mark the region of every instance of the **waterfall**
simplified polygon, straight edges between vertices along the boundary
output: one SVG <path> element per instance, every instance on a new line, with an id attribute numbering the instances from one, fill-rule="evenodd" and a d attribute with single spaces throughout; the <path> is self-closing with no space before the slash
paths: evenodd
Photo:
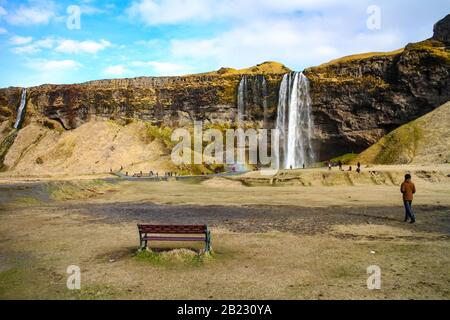
<path id="1" fill-rule="evenodd" d="M 262 89 L 261 91 L 262 93 L 263 102 L 262 100 L 263 107 L 264 121 L 264 128 L 267 128 L 268 118 L 268 106 L 267 99 L 268 93 L 267 82 L 264 76 L 262 76 L 262 82 L 261 80 Z"/>
<path id="2" fill-rule="evenodd" d="M 22 121 L 24 116 L 24 113 L 26 105 L 26 89 L 24 88 L 22 92 L 20 105 L 18 110 L 17 113 L 17 117 L 14 126 L 15 129 L 18 129 L 21 124 Z"/>
<path id="3" fill-rule="evenodd" d="M 311 99 L 309 93 L 309 81 L 303 73 L 297 72 L 292 72 L 284 76 L 280 87 L 276 127 L 279 131 L 280 143 L 280 149 L 276 155 L 276 168 L 298 168 L 313 163 L 315 159 L 312 143 L 313 121 L 311 107 Z"/>
<path id="4" fill-rule="evenodd" d="M 249 111 L 252 111 L 252 107 L 254 109 L 262 108 L 264 115 L 264 124 L 267 120 L 267 94 L 268 96 L 267 82 L 264 76 L 262 75 L 253 76 L 243 75 L 238 87 L 237 106 L 237 122 L 241 127 L 245 120 L 252 120 L 248 119 Z"/>
<path id="5" fill-rule="evenodd" d="M 245 118 L 246 106 L 246 101 L 248 85 L 248 76 L 244 75 L 241 80 L 238 89 L 237 107 L 238 111 L 237 122 L 241 127 Z"/>

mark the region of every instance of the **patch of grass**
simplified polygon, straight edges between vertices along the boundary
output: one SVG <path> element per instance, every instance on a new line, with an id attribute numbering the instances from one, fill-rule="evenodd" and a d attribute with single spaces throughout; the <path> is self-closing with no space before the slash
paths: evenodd
<path id="1" fill-rule="evenodd" d="M 199 267 L 209 260 L 213 258 L 213 253 L 207 254 L 203 254 L 197 253 L 191 250 L 185 249 L 176 249 L 174 250 L 157 252 L 153 251 L 141 251 L 135 254 L 135 260 L 147 263 L 155 266 L 170 267 Z"/>
<path id="2" fill-rule="evenodd" d="M 415 155 L 423 135 L 422 129 L 419 122 L 417 120 L 402 126 L 393 131 L 382 138 L 375 144 L 359 155 L 354 161 L 358 161 L 366 163 L 385 164 L 390 164 L 394 163 L 407 164 L 411 162 Z"/>
<path id="3" fill-rule="evenodd" d="M 0 141 L 0 168 L 2 168 L 6 155 L 13 144 L 17 135 L 18 130 L 14 129 L 10 129 L 12 130 Z"/>
<path id="4" fill-rule="evenodd" d="M 169 127 L 161 126 L 161 127 L 153 125 L 149 123 L 146 123 L 146 136 L 149 140 L 150 143 L 156 139 L 157 139 L 163 142 L 166 146 L 166 147 L 170 149 L 174 147 L 174 143 L 172 142 L 171 137 L 173 130 L 173 129 Z"/>
<path id="5" fill-rule="evenodd" d="M 0 106 L 0 118 L 2 119 L 6 119 L 12 116 L 13 114 L 12 112 L 8 107 Z"/>
<path id="6" fill-rule="evenodd" d="M 57 281 L 47 272 L 42 272 L 42 269 L 31 268 L 28 266 L 16 266 L 16 267 L 0 272 L 0 300 L 13 299 L 47 299 L 64 298 L 65 288 L 65 280 Z M 58 293 L 56 296 L 54 292 Z"/>
<path id="7" fill-rule="evenodd" d="M 90 181 L 64 181 L 52 182 L 45 185 L 47 193 L 49 194 L 49 198 L 55 200 L 72 200 L 87 199 L 92 198 L 96 196 L 104 194 L 106 189 L 114 189 L 114 186 L 110 183 L 106 181 L 99 179 L 95 179 Z"/>
<path id="8" fill-rule="evenodd" d="M 5 298 L 12 288 L 16 288 L 21 284 L 22 274 L 19 269 L 15 268 L 14 268 L 1 272 L 0 273 L 0 298 Z"/>
<path id="9" fill-rule="evenodd" d="M 65 141 L 60 142 L 47 156 L 49 158 L 64 159 L 72 157 L 72 154 L 73 156 L 76 145 L 76 141 L 74 138 L 70 138 Z"/>
<path id="10" fill-rule="evenodd" d="M 373 58 L 390 56 L 394 56 L 403 53 L 404 49 L 402 48 L 397 50 L 389 52 L 372 52 L 360 54 L 351 55 L 336 59 L 324 64 L 323 64 L 318 67 L 324 67 L 329 66 L 335 64 L 341 64 L 351 62 L 368 59 Z"/>
<path id="11" fill-rule="evenodd" d="M 267 61 L 262 63 L 255 66 L 239 70 L 231 68 L 224 68 L 226 67 L 221 68 L 217 71 L 200 74 L 203 75 L 216 75 L 227 76 L 232 75 L 255 74 L 284 74 L 292 71 L 284 65 L 278 62 L 271 61 Z"/>
<path id="12" fill-rule="evenodd" d="M 389 134 L 382 139 L 380 151 L 375 158 L 375 163 L 385 164 L 394 163 L 401 163 L 405 164 L 410 162 L 414 157 L 420 139 L 422 135 L 421 130 L 414 122 L 410 124 L 402 127 L 390 134 Z"/>
<path id="13" fill-rule="evenodd" d="M 81 285 L 80 290 L 75 290 L 71 291 L 71 296 L 76 299 L 83 300 L 113 299 L 120 295 L 120 291 L 112 286 L 110 285 L 102 285 L 97 284 L 93 285 Z"/>
<path id="14" fill-rule="evenodd" d="M 407 49 L 410 50 L 429 53 L 430 55 L 447 64 L 450 64 L 450 52 L 445 44 L 441 42 L 434 40 L 426 40 L 421 42 L 415 43 L 408 45 Z"/>
<path id="15" fill-rule="evenodd" d="M 330 272 L 330 277 L 334 278 L 335 279 L 347 279 L 354 278 L 358 273 L 362 273 L 357 271 L 355 267 L 356 266 L 340 265 L 335 266 Z"/>
<path id="16" fill-rule="evenodd" d="M 42 205 L 43 203 L 42 201 L 33 197 L 23 197 L 16 199 L 12 204 L 12 205 L 25 206 L 33 206 Z"/>

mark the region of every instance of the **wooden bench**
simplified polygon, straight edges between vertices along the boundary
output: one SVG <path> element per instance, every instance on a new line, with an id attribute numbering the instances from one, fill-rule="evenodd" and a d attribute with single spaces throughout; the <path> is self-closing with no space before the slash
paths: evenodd
<path id="1" fill-rule="evenodd" d="M 138 228 L 140 241 L 140 250 L 146 249 L 148 241 L 186 241 L 191 242 L 200 241 L 205 242 L 205 252 L 211 252 L 211 235 L 206 225 L 160 225 L 138 224 Z M 202 236 L 194 236 L 192 235 L 204 235 Z"/>

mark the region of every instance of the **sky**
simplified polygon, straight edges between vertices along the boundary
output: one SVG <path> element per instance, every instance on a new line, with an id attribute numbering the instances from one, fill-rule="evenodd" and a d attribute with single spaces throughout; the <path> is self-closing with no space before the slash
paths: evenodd
<path id="1" fill-rule="evenodd" d="M 26 87 L 49 83 L 76 83 L 99 79 L 122 78 L 144 76 L 170 76 L 213 71 L 222 67 L 245 68 L 267 61 L 279 61 L 294 70 L 301 70 L 347 55 L 366 52 L 391 51 L 403 47 L 408 43 L 420 41 L 431 37 L 434 23 L 450 13 L 450 1 L 446 0 L 258 0 L 139 0 L 123 1 L 101 0 L 26 0 L 22 1 L 0 0 L 0 87 L 17 86 Z"/>

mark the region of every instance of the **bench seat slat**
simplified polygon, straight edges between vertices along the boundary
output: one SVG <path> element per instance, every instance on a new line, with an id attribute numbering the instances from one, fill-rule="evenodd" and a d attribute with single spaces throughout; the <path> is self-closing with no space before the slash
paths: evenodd
<path id="1" fill-rule="evenodd" d="M 142 241 L 143 240 L 150 241 L 200 241 L 204 242 L 206 240 L 205 238 L 193 237 L 143 237 Z"/>
<path id="2" fill-rule="evenodd" d="M 172 234 L 201 234 L 207 232 L 207 225 L 138 225 L 139 231 L 142 233 L 151 233 Z"/>

